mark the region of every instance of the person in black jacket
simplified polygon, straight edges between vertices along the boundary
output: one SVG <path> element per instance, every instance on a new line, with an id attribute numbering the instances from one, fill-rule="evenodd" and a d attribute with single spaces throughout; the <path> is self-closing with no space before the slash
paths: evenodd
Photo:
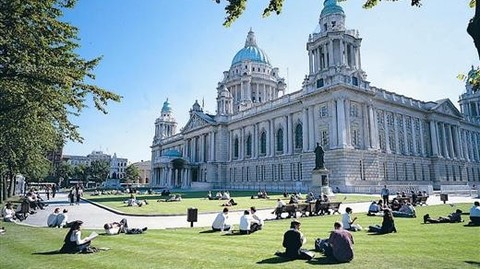
<path id="1" fill-rule="evenodd" d="M 385 234 L 394 232 L 396 233 L 397 231 L 395 226 L 394 219 L 392 212 L 390 209 L 386 208 L 385 210 L 384 208 L 384 214 L 382 223 L 381 227 L 380 225 L 369 226 L 369 232 L 372 232 L 380 234 Z"/>
<path id="2" fill-rule="evenodd" d="M 307 259 L 309 260 L 313 258 L 313 254 L 306 250 L 301 248 L 306 242 L 306 238 L 300 231 L 300 227 L 301 223 L 297 220 L 292 220 L 289 230 L 285 232 L 283 239 L 283 245 L 285 248 L 285 252 L 277 252 L 276 255 L 278 256 L 285 257 L 293 259 Z"/>

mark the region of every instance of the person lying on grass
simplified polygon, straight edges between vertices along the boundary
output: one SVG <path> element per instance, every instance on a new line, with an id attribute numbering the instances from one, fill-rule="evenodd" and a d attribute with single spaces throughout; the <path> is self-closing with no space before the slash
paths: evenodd
<path id="1" fill-rule="evenodd" d="M 105 233 L 108 235 L 116 235 L 121 233 L 130 234 L 141 234 L 147 230 L 149 228 L 145 227 L 141 229 L 139 228 L 129 228 L 128 225 L 127 219 L 123 218 L 120 222 L 105 223 L 104 226 Z"/>
<path id="2" fill-rule="evenodd" d="M 456 223 L 464 221 L 461 219 L 462 210 L 458 209 L 456 211 L 450 214 L 446 217 L 441 216 L 436 219 L 432 219 L 429 214 L 424 215 L 423 218 L 425 224 L 428 223 Z"/>

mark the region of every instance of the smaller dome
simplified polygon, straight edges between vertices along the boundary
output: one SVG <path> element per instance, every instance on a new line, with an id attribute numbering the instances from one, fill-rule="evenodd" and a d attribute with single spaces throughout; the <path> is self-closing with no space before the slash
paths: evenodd
<path id="1" fill-rule="evenodd" d="M 171 113 L 172 111 L 171 107 L 170 106 L 170 102 L 169 104 L 168 99 L 164 102 L 161 112 L 163 114 Z"/>
<path id="2" fill-rule="evenodd" d="M 325 0 L 324 3 L 324 7 L 321 12 L 321 14 L 320 16 L 322 17 L 334 14 L 340 14 L 344 15 L 344 12 L 341 6 L 337 5 L 337 0 Z"/>
<path id="3" fill-rule="evenodd" d="M 182 157 L 182 153 L 179 151 L 174 149 L 170 149 L 164 152 L 163 156 L 168 157 Z"/>

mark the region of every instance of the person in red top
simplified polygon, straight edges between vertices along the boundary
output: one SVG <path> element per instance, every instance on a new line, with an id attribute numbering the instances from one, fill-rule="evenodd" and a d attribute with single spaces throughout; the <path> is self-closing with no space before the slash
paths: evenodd
<path id="1" fill-rule="evenodd" d="M 354 257 L 353 245 L 354 243 L 353 237 L 351 233 L 343 228 L 341 222 L 334 222 L 334 230 L 330 234 L 329 239 L 322 242 L 322 248 L 323 252 L 326 256 L 334 259 L 339 262 L 350 262 Z"/>

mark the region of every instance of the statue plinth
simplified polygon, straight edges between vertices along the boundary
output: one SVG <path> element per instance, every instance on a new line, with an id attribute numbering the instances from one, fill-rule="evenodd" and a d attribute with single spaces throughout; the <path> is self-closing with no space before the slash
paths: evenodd
<path id="1" fill-rule="evenodd" d="M 328 196 L 333 195 L 332 189 L 329 186 L 328 176 L 329 172 L 330 171 L 325 168 L 320 168 L 322 169 L 314 169 L 312 172 L 312 183 L 311 187 L 315 192 L 320 193 L 326 194 Z"/>

